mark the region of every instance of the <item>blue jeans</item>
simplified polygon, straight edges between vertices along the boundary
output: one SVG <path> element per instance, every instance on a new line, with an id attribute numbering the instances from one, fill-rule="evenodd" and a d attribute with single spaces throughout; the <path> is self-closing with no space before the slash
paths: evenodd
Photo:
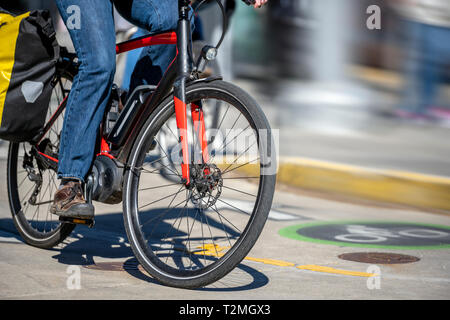
<path id="1" fill-rule="evenodd" d="M 439 86 L 443 82 L 445 67 L 449 65 L 450 57 L 450 28 L 434 26 L 421 23 L 408 21 L 406 24 L 407 29 L 411 37 L 407 50 L 406 73 L 406 83 L 402 101 L 401 109 L 422 115 L 426 114 L 429 107 L 435 105 Z"/>
<path id="2" fill-rule="evenodd" d="M 80 63 L 79 71 L 73 81 L 71 91 L 68 98 L 63 128 L 60 139 L 60 147 L 58 173 L 58 178 L 73 178 L 84 181 L 89 171 L 95 155 L 95 147 L 101 122 L 110 97 L 110 93 L 115 71 L 115 46 L 116 42 L 112 0 L 56 0 L 59 11 L 68 29 Z M 153 32 L 175 29 L 177 24 L 178 16 L 178 0 L 116 0 L 115 5 L 121 15 L 135 25 Z M 157 84 L 165 71 L 176 54 L 175 45 L 158 45 L 144 48 L 133 72 L 130 86 L 130 90 L 141 84 Z"/>
<path id="3" fill-rule="evenodd" d="M 125 90 L 129 91 L 130 87 L 130 83 L 132 76 L 132 74 L 135 68 L 136 64 L 140 57 L 140 55 L 143 49 L 141 47 L 140 49 L 136 49 L 128 52 L 127 54 L 126 52 L 126 59 L 125 68 L 123 76 L 121 88 Z M 132 39 L 140 37 L 145 35 L 146 31 L 140 28 L 139 28 L 137 32 L 131 37 Z"/>
<path id="4" fill-rule="evenodd" d="M 139 60 L 141 51 L 143 49 L 137 49 L 127 53 L 125 70 L 124 72 L 122 84 L 122 89 L 129 91 L 130 87 L 130 79 L 138 79 L 136 74 L 133 78 L 133 71 L 135 70 L 136 62 Z M 194 16 L 193 23 L 192 27 L 194 28 L 192 35 L 192 41 L 200 40 L 204 40 L 202 23 L 198 15 Z M 139 29 L 131 38 L 136 38 L 142 36 L 146 34 L 145 30 Z"/>

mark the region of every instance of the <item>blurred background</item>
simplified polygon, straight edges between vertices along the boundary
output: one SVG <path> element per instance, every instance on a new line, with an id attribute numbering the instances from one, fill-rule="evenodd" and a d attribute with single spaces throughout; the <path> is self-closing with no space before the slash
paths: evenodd
<path id="1" fill-rule="evenodd" d="M 303 157 L 379 169 L 391 169 L 450 177 L 450 68 L 450 2 L 445 0 L 270 0 L 267 5 L 257 11 L 239 1 L 222 0 L 229 7 L 234 7 L 230 26 L 217 60 L 221 74 L 250 92 L 261 105 L 273 128 L 279 129 L 280 157 Z M 52 0 L 0 0 L 1 7 L 17 12 L 44 7 L 53 11 L 60 43 L 71 48 L 70 39 Z M 219 8 L 212 3 L 199 12 L 205 42 L 215 44 L 221 33 L 221 21 Z M 118 41 L 141 34 L 142 30 L 137 30 L 116 15 Z M 129 63 L 133 63 L 133 58 L 119 57 L 116 82 L 126 87 Z M 5 142 L 0 151 L 5 156 Z"/>

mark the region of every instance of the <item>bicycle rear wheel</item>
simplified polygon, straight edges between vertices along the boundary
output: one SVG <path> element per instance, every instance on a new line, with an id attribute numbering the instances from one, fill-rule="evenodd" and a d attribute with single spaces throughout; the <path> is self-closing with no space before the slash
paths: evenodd
<path id="1" fill-rule="evenodd" d="M 180 165 L 181 161 L 175 117 L 173 98 L 169 97 L 152 113 L 135 141 L 129 157 L 124 183 L 124 222 L 129 241 L 137 258 L 148 273 L 165 285 L 184 288 L 195 288 L 208 285 L 223 277 L 237 266 L 253 247 L 263 228 L 271 206 L 275 184 L 275 172 L 268 170 L 268 159 L 275 163 L 275 156 L 271 154 L 272 142 L 270 126 L 260 108 L 250 96 L 234 85 L 221 81 L 198 83 L 186 87 L 187 103 L 201 106 L 205 122 L 209 154 L 205 161 L 196 132 L 195 120 L 188 114 L 188 134 L 190 158 L 191 183 L 186 187 L 182 182 Z M 215 128 L 208 128 L 214 116 L 210 111 L 215 110 L 220 102 L 220 120 Z M 156 165 L 167 166 L 165 173 Z M 165 142 L 162 147 L 160 139 L 164 134 Z M 171 133 L 172 142 L 168 141 L 167 132 Z M 166 146 L 173 146 L 167 151 Z M 167 180 L 167 175 L 173 176 Z"/>
<path id="2" fill-rule="evenodd" d="M 32 145 L 26 141 L 22 143 L 10 143 L 7 164 L 7 186 L 9 202 L 13 220 L 16 228 L 26 243 L 41 248 L 52 248 L 64 240 L 74 229 L 74 225 L 60 222 L 57 216 L 51 214 L 49 210 L 53 199 L 53 195 L 57 188 L 57 174 L 55 170 L 43 162 Z M 67 76 L 58 78 L 52 93 L 47 115 L 47 121 L 54 116 L 54 122 L 39 144 L 39 148 L 47 155 L 57 158 L 59 150 L 59 140 L 63 122 L 66 99 L 71 87 L 72 78 Z"/>

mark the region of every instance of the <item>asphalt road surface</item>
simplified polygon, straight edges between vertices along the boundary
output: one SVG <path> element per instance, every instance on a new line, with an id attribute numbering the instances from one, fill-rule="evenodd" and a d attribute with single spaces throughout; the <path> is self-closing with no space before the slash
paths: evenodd
<path id="1" fill-rule="evenodd" d="M 51 250 L 42 250 L 24 244 L 15 230 L 11 219 L 5 188 L 5 161 L 1 159 L 0 218 L 0 299 L 211 299 L 215 300 L 292 299 L 450 299 L 450 216 L 396 207 L 378 205 L 361 201 L 344 201 L 335 197 L 319 196 L 282 187 L 277 189 L 272 210 L 265 228 L 260 238 L 245 260 L 231 273 L 219 281 L 207 287 L 195 290 L 176 289 L 161 285 L 137 266 L 124 231 L 121 205 L 96 204 L 96 225 L 91 229 L 85 226 L 78 226 L 64 243 Z M 377 261 L 361 262 L 345 260 L 338 257 L 343 253 L 371 253 L 365 257 L 388 257 L 395 262 L 396 256 L 384 254 L 402 254 L 414 257 L 415 262 L 399 264 L 385 264 Z M 246 201 L 237 193 L 232 201 Z M 105 270 L 103 263 L 109 264 L 113 270 Z"/>

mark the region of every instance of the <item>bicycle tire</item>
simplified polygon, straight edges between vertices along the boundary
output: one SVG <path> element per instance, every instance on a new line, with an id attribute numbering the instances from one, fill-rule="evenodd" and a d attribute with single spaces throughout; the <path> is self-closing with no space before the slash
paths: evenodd
<path id="1" fill-rule="evenodd" d="M 207 259 L 206 246 L 211 244 L 203 245 L 200 250 L 196 252 L 185 249 L 193 238 L 188 234 L 187 245 L 174 235 L 171 241 L 169 236 L 178 219 L 174 221 L 166 234 L 167 238 L 161 239 L 146 239 L 143 230 L 144 223 L 140 221 L 146 212 L 139 212 L 138 200 L 139 186 L 143 170 L 139 171 L 144 160 L 148 157 L 147 153 L 157 139 L 157 133 L 167 120 L 174 115 L 173 98 L 169 95 L 152 113 L 137 137 L 130 153 L 125 174 L 123 196 L 124 223 L 129 242 L 136 257 L 146 271 L 161 283 L 172 287 L 187 288 L 199 288 L 210 284 L 222 278 L 235 268 L 245 257 L 254 245 L 264 227 L 271 207 L 275 187 L 276 173 L 260 175 L 256 193 L 254 206 L 251 212 L 245 212 L 237 207 L 234 214 L 240 219 L 246 219 L 244 213 L 249 215 L 248 221 L 242 229 L 242 233 L 231 237 L 226 236 L 230 246 L 225 253 L 218 255 L 211 254 Z M 262 129 L 271 134 L 270 126 L 258 104 L 246 93 L 235 85 L 218 80 L 208 83 L 202 82 L 188 85 L 186 89 L 187 103 L 219 98 L 224 100 L 244 114 L 245 119 L 252 125 L 252 131 L 257 132 Z M 212 246 L 217 254 L 217 248 L 212 233 L 207 211 L 209 207 L 200 212 L 200 208 L 194 207 L 195 214 L 194 221 L 189 226 L 189 213 L 186 214 L 188 232 L 193 231 L 195 223 L 201 219 L 201 236 L 203 237 L 203 216 L 211 234 Z M 192 260 L 196 260 L 195 265 L 191 264 L 186 270 L 177 269 L 184 266 L 186 257 L 179 257 L 181 249 Z M 221 226 L 225 234 L 231 229 L 229 221 L 226 216 L 220 214 L 216 203 L 213 203 L 219 218 L 227 221 L 226 226 Z M 164 245 L 170 245 L 170 241 L 174 242 L 173 249 L 165 249 Z M 163 221 L 163 233 L 170 223 Z M 170 256 L 175 266 L 169 266 L 167 263 Z M 158 256 L 158 250 L 164 251 L 173 251 Z M 166 214 L 163 212 L 160 222 L 152 228 L 154 229 L 159 225 Z M 186 198 L 185 210 L 189 201 L 194 203 L 191 198 Z M 257 151 L 262 153 L 267 146 L 265 145 Z M 211 264 L 201 267 L 211 259 Z M 212 226 L 221 232 L 217 224 Z M 230 238 L 237 240 L 232 245 Z M 203 263 L 198 261 L 203 254 Z M 182 234 L 181 229 L 173 232 Z M 165 211 L 171 209 L 171 203 Z M 182 220 L 177 223 L 179 229 Z M 226 174 L 226 169 L 220 174 Z M 197 265 L 199 270 L 193 270 Z M 161 261 L 165 256 L 166 262 Z"/>

